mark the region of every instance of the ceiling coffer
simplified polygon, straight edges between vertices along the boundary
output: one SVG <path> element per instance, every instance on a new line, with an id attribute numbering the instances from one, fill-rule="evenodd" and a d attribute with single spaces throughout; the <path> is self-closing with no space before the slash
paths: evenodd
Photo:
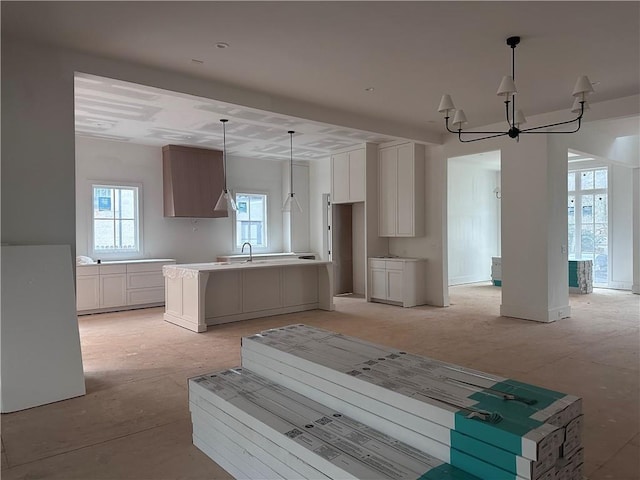
<path id="1" fill-rule="evenodd" d="M 162 148 L 163 160 L 164 217 L 216 218 L 229 216 L 226 211 L 214 211 L 214 206 L 224 188 L 224 178 L 223 155 L 222 151 L 174 145 L 167 145 Z"/>

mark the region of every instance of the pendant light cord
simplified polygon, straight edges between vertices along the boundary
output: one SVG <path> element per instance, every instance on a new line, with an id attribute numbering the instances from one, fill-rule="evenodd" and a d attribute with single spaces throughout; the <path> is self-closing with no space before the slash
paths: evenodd
<path id="1" fill-rule="evenodd" d="M 292 197 L 294 196 L 293 187 L 293 165 L 292 146 L 292 142 L 293 134 L 296 132 L 292 131 L 287 131 L 290 135 L 290 196 Z"/>
<path id="2" fill-rule="evenodd" d="M 227 192 L 227 179 L 226 177 L 227 165 L 226 140 L 226 130 L 225 126 L 226 126 L 227 119 L 221 119 L 220 121 L 222 122 L 223 126 L 223 155 L 224 177 L 224 191 Z"/>

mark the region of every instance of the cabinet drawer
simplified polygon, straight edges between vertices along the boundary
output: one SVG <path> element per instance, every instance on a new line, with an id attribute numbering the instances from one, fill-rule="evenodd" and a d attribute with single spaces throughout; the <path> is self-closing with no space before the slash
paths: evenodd
<path id="1" fill-rule="evenodd" d="M 164 277 L 161 271 L 152 271 L 150 272 L 139 272 L 133 273 L 129 272 L 127 275 L 127 288 L 130 289 L 160 287 L 164 287 Z"/>
<path id="2" fill-rule="evenodd" d="M 145 262 L 143 263 L 133 263 L 127 264 L 127 273 L 146 272 L 162 272 L 162 266 L 172 264 L 176 262 Z"/>
<path id="3" fill-rule="evenodd" d="M 99 265 L 99 270 L 101 275 L 110 274 L 115 274 L 126 273 L 126 268 L 127 268 L 126 264 L 117 264 L 107 265 L 101 264 L 103 265 Z"/>
<path id="4" fill-rule="evenodd" d="M 99 266 L 97 265 L 90 265 L 86 266 L 77 266 L 76 269 L 76 275 L 79 276 L 83 276 L 98 275 L 99 273 Z"/>
<path id="5" fill-rule="evenodd" d="M 153 303 L 163 303 L 165 300 L 165 293 L 164 288 L 149 288 L 145 289 L 141 289 L 130 291 L 128 291 L 127 296 L 128 305 L 141 305 Z"/>
<path id="6" fill-rule="evenodd" d="M 386 269 L 389 270 L 404 270 L 404 261 L 398 260 L 387 260 L 385 261 L 386 265 Z"/>
<path id="7" fill-rule="evenodd" d="M 380 269 L 384 269 L 386 268 L 386 264 L 385 260 L 371 258 L 370 260 L 370 264 L 371 268 Z"/>

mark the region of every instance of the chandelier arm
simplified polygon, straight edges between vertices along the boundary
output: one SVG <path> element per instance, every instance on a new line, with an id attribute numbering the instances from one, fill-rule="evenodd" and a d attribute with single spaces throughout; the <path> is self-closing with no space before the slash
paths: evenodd
<path id="1" fill-rule="evenodd" d="M 476 141 L 499 137 L 503 136 L 508 135 L 508 132 L 501 132 L 503 133 L 495 132 L 462 132 L 461 130 L 456 133 L 458 133 L 459 141 L 465 143 L 475 142 Z M 483 137 L 467 140 L 462 139 L 462 134 L 473 134 L 476 133 L 496 133 L 495 135 L 491 135 Z"/>
<path id="2" fill-rule="evenodd" d="M 461 133 L 466 134 L 499 134 L 503 135 L 507 133 L 504 132 L 492 131 L 477 131 L 471 132 L 459 130 L 451 130 L 449 127 L 449 117 L 445 117 L 445 121 L 446 129 L 451 133 L 457 134 Z"/>
<path id="3" fill-rule="evenodd" d="M 541 126 L 533 127 L 526 129 L 520 130 L 520 133 L 575 133 L 580 129 L 581 125 L 582 113 L 574 119 L 562 122 L 555 123 Z M 545 128 L 549 128 L 557 126 L 569 124 L 574 122 L 578 122 L 578 126 L 576 130 L 569 132 L 534 132 L 534 130 L 539 130 Z"/>

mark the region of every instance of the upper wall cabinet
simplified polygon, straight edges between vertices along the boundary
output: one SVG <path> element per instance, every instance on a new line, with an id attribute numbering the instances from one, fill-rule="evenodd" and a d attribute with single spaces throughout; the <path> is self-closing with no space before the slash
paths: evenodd
<path id="1" fill-rule="evenodd" d="M 365 169 L 366 159 L 365 148 L 359 148 L 331 155 L 332 203 L 349 203 L 365 201 Z"/>
<path id="2" fill-rule="evenodd" d="M 402 143 L 398 144 L 387 144 L 380 146 L 378 154 L 379 194 L 379 235 L 385 237 L 415 237 L 424 235 L 425 217 L 424 219 L 425 150 L 423 145 L 412 143 Z"/>
<path id="3" fill-rule="evenodd" d="M 164 217 L 186 217 L 205 218 L 228 217 L 227 212 L 214 212 L 214 207 L 224 187 L 224 171 L 222 151 L 172 145 L 162 147 L 163 157 Z"/>

